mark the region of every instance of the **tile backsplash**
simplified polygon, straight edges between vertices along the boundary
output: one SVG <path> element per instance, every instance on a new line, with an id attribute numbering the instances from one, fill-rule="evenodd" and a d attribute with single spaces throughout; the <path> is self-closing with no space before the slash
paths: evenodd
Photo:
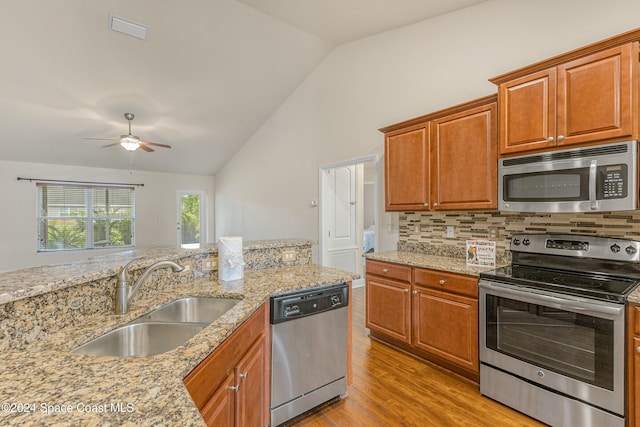
<path id="1" fill-rule="evenodd" d="M 398 250 L 465 257 L 466 240 L 473 239 L 496 240 L 497 258 L 507 257 L 511 235 L 521 233 L 552 233 L 575 234 L 621 238 L 640 241 L 640 211 L 584 213 L 525 213 L 463 211 L 459 212 L 401 212 L 399 218 L 399 233 Z M 453 226 L 454 238 L 447 237 L 447 226 Z M 498 231 L 498 238 L 490 237 L 490 228 Z"/>

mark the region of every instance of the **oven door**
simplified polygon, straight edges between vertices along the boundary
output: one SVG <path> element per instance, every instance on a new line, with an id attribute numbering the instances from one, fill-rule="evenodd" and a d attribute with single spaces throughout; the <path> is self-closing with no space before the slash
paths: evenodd
<path id="1" fill-rule="evenodd" d="M 480 283 L 480 359 L 482 363 L 530 382 L 620 415 L 624 415 L 624 309 L 623 305 L 522 288 L 483 279 Z"/>

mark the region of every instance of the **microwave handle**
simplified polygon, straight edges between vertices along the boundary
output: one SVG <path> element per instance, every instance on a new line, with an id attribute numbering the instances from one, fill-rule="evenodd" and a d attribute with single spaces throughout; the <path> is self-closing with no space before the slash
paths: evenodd
<path id="1" fill-rule="evenodd" d="M 598 206 L 597 205 L 598 203 L 596 197 L 596 186 L 597 164 L 597 160 L 593 159 L 590 163 L 589 174 L 589 196 L 590 206 L 591 210 L 596 210 Z"/>

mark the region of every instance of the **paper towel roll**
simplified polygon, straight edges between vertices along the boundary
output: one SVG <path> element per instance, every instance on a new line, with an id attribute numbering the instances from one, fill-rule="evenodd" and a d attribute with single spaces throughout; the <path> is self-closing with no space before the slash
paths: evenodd
<path id="1" fill-rule="evenodd" d="M 243 266 L 244 266 L 242 237 L 232 237 L 219 237 L 218 251 L 219 265 L 218 276 L 220 280 L 225 281 L 239 280 L 243 278 Z"/>

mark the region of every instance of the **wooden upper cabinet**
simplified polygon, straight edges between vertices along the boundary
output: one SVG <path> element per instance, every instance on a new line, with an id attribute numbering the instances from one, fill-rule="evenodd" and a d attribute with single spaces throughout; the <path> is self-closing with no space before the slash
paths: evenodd
<path id="1" fill-rule="evenodd" d="M 638 63 L 638 43 L 629 43 L 558 66 L 557 117 L 557 142 L 559 146 L 575 144 L 597 140 L 605 140 L 633 136 L 632 103 L 633 105 L 632 74 L 637 67 L 632 67 L 632 60 Z"/>
<path id="2" fill-rule="evenodd" d="M 486 105 L 433 120 L 431 126 L 432 172 L 431 179 L 433 208 L 437 210 L 476 209 L 497 209 L 497 125 L 496 121 L 497 105 L 493 102 Z"/>
<path id="3" fill-rule="evenodd" d="M 385 135 L 385 207 L 387 211 L 400 211 L 424 209 L 429 200 L 429 185 L 428 181 L 429 167 L 428 124 L 420 124 L 395 131 Z"/>
<path id="4" fill-rule="evenodd" d="M 500 107 L 500 153 L 504 154 L 555 147 L 556 109 L 555 95 L 556 87 L 556 69 L 549 69 L 502 84 L 499 88 L 498 100 Z"/>
<path id="5" fill-rule="evenodd" d="M 381 129 L 385 134 L 385 180 L 386 190 L 385 207 L 387 211 L 485 209 L 497 209 L 497 117 L 496 94 Z"/>
<path id="6" fill-rule="evenodd" d="M 627 40 L 640 36 L 640 32 L 633 32 L 565 54 L 489 80 L 498 85 L 499 119 L 499 143 L 501 155 L 555 150 L 578 144 L 588 145 L 608 141 L 612 142 L 638 138 L 638 97 L 639 61 L 638 42 Z"/>

